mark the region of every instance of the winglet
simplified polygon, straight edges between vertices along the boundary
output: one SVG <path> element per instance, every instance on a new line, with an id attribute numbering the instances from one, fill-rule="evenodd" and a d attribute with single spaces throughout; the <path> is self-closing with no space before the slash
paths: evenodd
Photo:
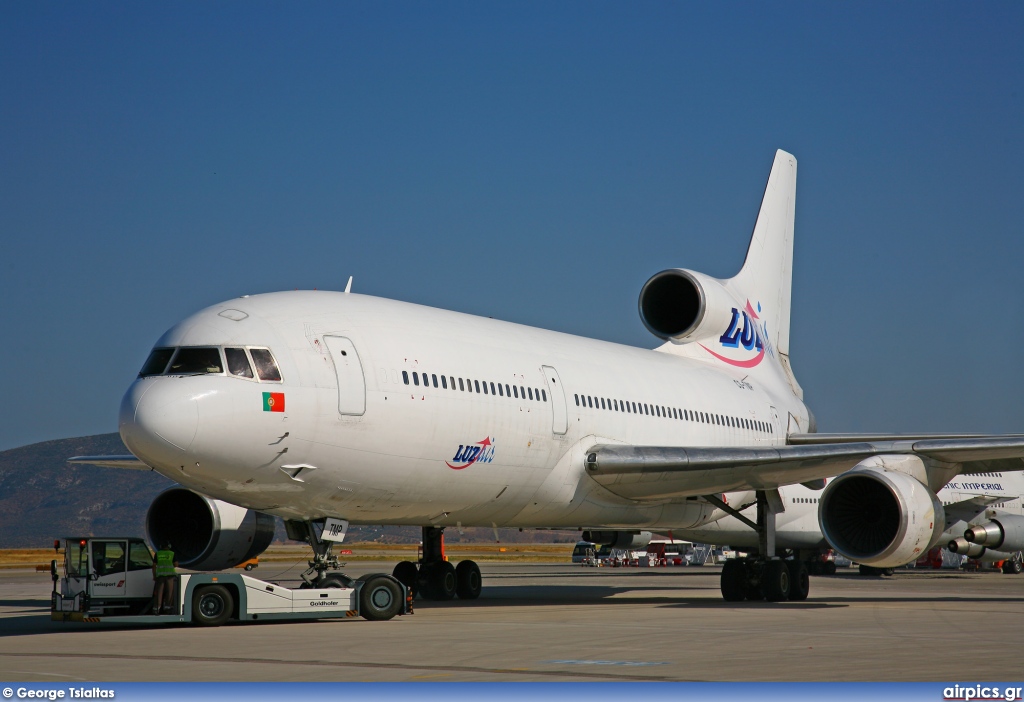
<path id="1" fill-rule="evenodd" d="M 350 293 L 353 281 L 353 276 L 350 276 L 344 290 L 345 293 Z"/>

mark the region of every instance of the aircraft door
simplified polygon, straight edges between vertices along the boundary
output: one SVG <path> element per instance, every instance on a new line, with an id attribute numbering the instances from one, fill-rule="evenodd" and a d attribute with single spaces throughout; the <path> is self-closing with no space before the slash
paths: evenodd
<path id="1" fill-rule="evenodd" d="M 338 384 L 338 403 L 339 413 L 343 415 L 364 415 L 366 405 L 366 389 L 362 366 L 359 357 L 351 340 L 345 337 L 324 335 L 323 339 L 328 349 L 335 368 Z"/>
<path id="2" fill-rule="evenodd" d="M 564 435 L 567 431 L 567 411 L 566 400 L 557 371 L 552 366 L 542 366 L 553 413 L 553 421 L 552 430 L 554 434 Z"/>

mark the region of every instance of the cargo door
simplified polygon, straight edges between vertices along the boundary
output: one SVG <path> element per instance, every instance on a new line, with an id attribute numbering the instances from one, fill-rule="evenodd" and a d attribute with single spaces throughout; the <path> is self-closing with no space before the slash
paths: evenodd
<path id="1" fill-rule="evenodd" d="M 552 416 L 552 430 L 554 434 L 564 435 L 567 431 L 567 409 L 566 400 L 558 373 L 552 366 L 542 366 L 553 415 Z"/>
<path id="2" fill-rule="evenodd" d="M 91 583 L 91 592 L 93 597 L 122 597 L 126 596 L 127 554 L 127 542 L 116 540 L 95 540 L 91 542 L 92 555 L 92 572 L 95 577 Z"/>
<path id="3" fill-rule="evenodd" d="M 335 368 L 338 384 L 338 405 L 339 413 L 343 415 L 364 415 L 366 405 L 366 388 L 363 370 L 358 354 L 351 340 L 345 337 L 324 335 L 324 341 L 328 349 Z"/>

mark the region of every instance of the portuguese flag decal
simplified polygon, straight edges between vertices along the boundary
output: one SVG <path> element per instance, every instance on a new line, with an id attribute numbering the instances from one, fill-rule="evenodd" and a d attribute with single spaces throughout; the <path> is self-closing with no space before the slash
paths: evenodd
<path id="1" fill-rule="evenodd" d="M 263 392 L 263 411 L 276 412 L 285 412 L 285 397 L 284 393 L 279 393 Z"/>

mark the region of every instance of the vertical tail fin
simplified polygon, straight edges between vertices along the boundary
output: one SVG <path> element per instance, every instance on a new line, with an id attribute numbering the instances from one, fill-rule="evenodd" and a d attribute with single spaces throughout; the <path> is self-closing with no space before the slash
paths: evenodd
<path id="1" fill-rule="evenodd" d="M 796 157 L 779 149 L 776 154 L 743 267 L 730 282 L 730 286 L 746 295 L 752 304 L 761 306 L 762 310 L 759 314 L 766 323 L 771 342 L 781 354 L 789 356 L 789 342 L 796 176 L 797 166 Z"/>
<path id="2" fill-rule="evenodd" d="M 759 314 L 765 323 L 770 341 L 779 354 L 779 359 L 795 392 L 802 395 L 789 364 L 789 342 L 797 161 L 792 154 L 777 150 L 744 264 L 739 273 L 729 281 L 730 286 L 745 295 L 753 305 L 761 307 Z"/>

